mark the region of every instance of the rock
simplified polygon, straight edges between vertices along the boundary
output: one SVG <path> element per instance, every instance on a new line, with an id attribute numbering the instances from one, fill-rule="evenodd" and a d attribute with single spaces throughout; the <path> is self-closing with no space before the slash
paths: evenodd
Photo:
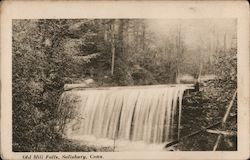
<path id="1" fill-rule="evenodd" d="M 65 91 L 77 88 L 86 88 L 87 86 L 87 84 L 86 83 L 83 83 L 79 84 L 66 84 L 64 85 L 64 89 Z"/>
<path id="2" fill-rule="evenodd" d="M 78 83 L 74 84 L 66 84 L 64 85 L 64 89 L 65 91 L 77 88 L 85 88 L 90 87 L 94 85 L 94 80 L 90 78 L 88 79 L 86 79 L 81 82 L 79 81 Z"/>
<path id="3" fill-rule="evenodd" d="M 94 83 L 94 80 L 92 79 L 87 79 L 84 81 L 87 85 L 88 84 Z"/>

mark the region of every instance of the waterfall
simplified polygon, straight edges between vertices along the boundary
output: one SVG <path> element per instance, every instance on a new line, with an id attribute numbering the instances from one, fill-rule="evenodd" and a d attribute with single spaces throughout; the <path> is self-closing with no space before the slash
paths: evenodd
<path id="1" fill-rule="evenodd" d="M 177 135 L 177 129 L 180 119 L 181 103 L 183 94 L 186 89 L 191 87 L 187 85 L 159 85 L 157 86 L 119 87 L 88 89 L 74 89 L 63 93 L 60 103 L 60 108 L 70 107 L 74 109 L 75 113 L 73 117 L 69 121 L 68 119 L 66 127 L 64 130 L 67 137 L 88 135 L 92 135 L 98 138 L 103 138 L 136 141 L 142 141 L 146 143 L 163 143 L 174 139 Z"/>

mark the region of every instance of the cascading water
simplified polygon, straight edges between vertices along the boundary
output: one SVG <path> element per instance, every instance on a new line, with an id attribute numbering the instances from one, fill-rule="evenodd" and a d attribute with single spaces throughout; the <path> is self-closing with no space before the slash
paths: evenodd
<path id="1" fill-rule="evenodd" d="M 87 135 L 91 135 L 97 138 L 106 138 L 111 139 L 126 140 L 134 142 L 137 141 L 142 141 L 149 144 L 156 143 L 156 144 L 166 142 L 173 140 L 174 136 L 176 137 L 176 125 L 181 115 L 176 113 L 181 111 L 181 103 L 183 94 L 186 89 L 190 88 L 190 86 L 184 85 L 177 85 L 173 86 L 169 85 L 158 85 L 160 86 L 132 87 L 118 87 L 95 89 L 72 90 L 64 92 L 61 98 L 60 107 L 61 108 L 69 107 L 65 104 L 69 104 L 76 111 L 74 116 L 66 125 L 64 132 L 68 138 L 85 136 Z"/>

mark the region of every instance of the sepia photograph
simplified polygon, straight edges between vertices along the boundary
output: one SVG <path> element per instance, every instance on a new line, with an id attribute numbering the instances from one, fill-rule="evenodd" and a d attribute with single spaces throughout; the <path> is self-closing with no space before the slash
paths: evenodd
<path id="1" fill-rule="evenodd" d="M 109 159 L 114 155 L 114 159 L 169 158 L 168 154 L 175 158 L 182 157 L 187 153 L 200 155 L 208 153 L 218 153 L 216 159 L 229 157 L 233 154 L 238 155 L 249 147 L 249 142 L 244 146 L 244 140 L 249 141 L 249 90 L 248 42 L 247 38 L 249 26 L 245 25 L 246 20 L 239 15 L 235 16 L 225 16 L 217 16 L 212 14 L 214 10 L 219 13 L 219 8 L 214 9 L 210 6 L 207 11 L 202 12 L 202 5 L 187 5 L 189 16 L 185 16 L 185 11 L 176 17 L 178 11 L 164 10 L 169 7 L 167 2 L 165 8 L 156 3 L 159 8 L 159 14 L 154 4 L 134 2 L 128 5 L 118 2 L 122 6 L 115 8 L 112 3 L 106 2 L 103 8 L 98 3 L 86 2 L 75 12 L 64 13 L 65 4 L 46 8 L 48 12 L 43 14 L 39 6 L 36 14 L 32 15 L 30 11 L 34 11 L 31 6 L 37 3 L 30 3 L 30 8 L 22 5 L 20 11 L 12 11 L 13 7 L 8 11 L 10 18 L 5 14 L 1 20 L 6 22 L 1 28 L 1 33 L 9 33 L 1 35 L 1 101 L 1 154 L 7 151 L 9 155 L 18 155 L 20 159 Z M 146 16 L 141 16 L 137 8 L 131 7 L 133 3 L 139 7 Z M 128 8 L 132 9 L 131 14 L 122 12 Z M 221 13 L 227 13 L 227 7 L 231 9 L 229 3 Z M 175 9 L 182 11 L 178 3 Z M 147 9 L 152 7 L 151 12 L 146 14 Z M 23 16 L 17 14 L 24 10 Z M 202 14 L 211 12 L 212 16 Z M 55 7 L 55 15 L 51 12 Z M 41 9 L 47 5 L 40 5 Z M 112 5 L 115 9 L 111 11 Z"/>
<path id="2" fill-rule="evenodd" d="M 12 47 L 12 84 L 13 118 L 13 151 L 77 151 L 81 152 L 96 151 L 115 151 L 159 150 L 163 151 L 188 150 L 206 151 L 213 150 L 237 150 L 237 42 L 236 19 L 109 19 L 50 19 L 22 20 L 14 19 L 12 23 L 13 42 Z"/>

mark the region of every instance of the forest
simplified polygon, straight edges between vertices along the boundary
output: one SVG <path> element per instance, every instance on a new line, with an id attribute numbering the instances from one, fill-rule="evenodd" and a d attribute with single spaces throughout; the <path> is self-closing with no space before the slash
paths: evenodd
<path id="1" fill-rule="evenodd" d="M 171 20 L 157 19 L 27 19 L 21 20 L 15 19 L 12 23 L 12 69 L 13 151 L 113 151 L 109 148 L 99 148 L 75 144 L 63 138 L 57 128 L 62 113 L 58 112 L 59 100 L 66 84 L 79 84 L 91 82 L 88 87 L 151 85 L 162 84 L 195 83 L 199 79 L 200 87 L 199 91 L 185 94 L 183 102 L 183 118 L 182 135 L 188 134 L 207 125 L 218 121 L 222 119 L 237 87 L 237 49 L 236 24 L 235 20 L 218 20 L 214 19 L 196 20 L 187 20 L 175 19 Z M 181 142 L 178 150 L 211 150 L 216 140 L 216 136 L 203 133 L 201 135 Z M 224 139 L 220 150 L 237 150 L 237 137 Z M 237 123 L 236 120 L 227 123 L 227 130 L 237 131 Z M 237 114 L 237 106 L 235 102 L 232 111 Z"/>

